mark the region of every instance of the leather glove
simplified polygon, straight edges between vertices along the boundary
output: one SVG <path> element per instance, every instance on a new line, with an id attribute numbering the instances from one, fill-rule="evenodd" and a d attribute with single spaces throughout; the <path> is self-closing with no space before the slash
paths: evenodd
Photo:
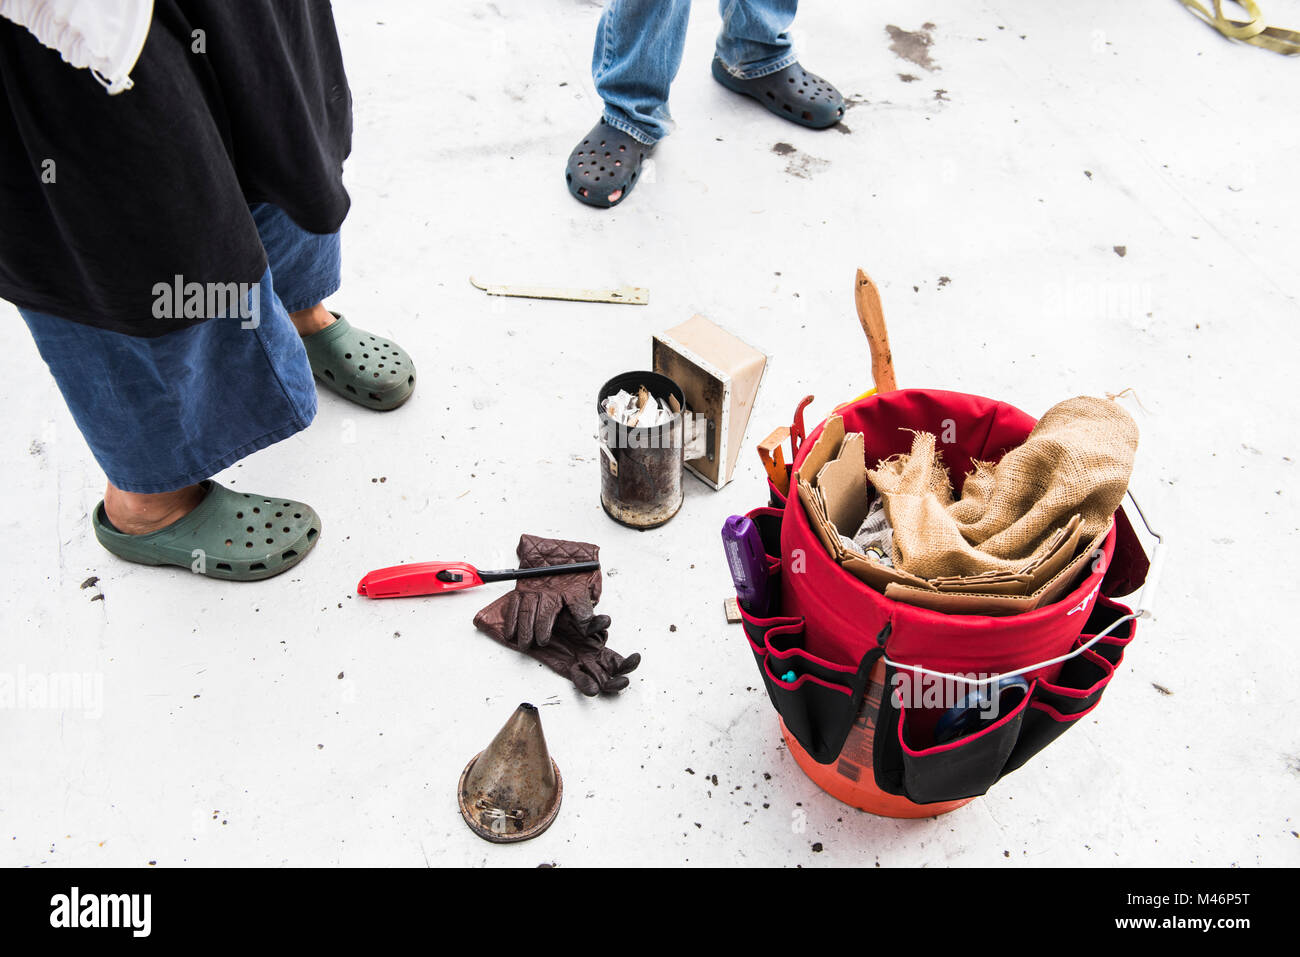
<path id="1" fill-rule="evenodd" d="M 565 626 L 581 635 L 609 628 L 609 616 L 595 616 L 594 607 L 601 594 L 601 574 L 597 572 L 571 573 L 517 581 L 513 590 L 495 600 L 479 612 L 474 620 L 476 627 L 517 650 L 527 652 L 530 648 L 546 646 L 550 642 L 561 613 L 566 611 Z M 547 539 L 525 534 L 521 536 L 517 551 L 520 567 L 533 567 L 599 560 L 599 547 L 591 544 Z"/>
<path id="2" fill-rule="evenodd" d="M 557 597 L 579 632 L 588 633 L 609 628 L 609 616 L 595 616 L 594 607 L 600 599 L 602 588 L 601 572 L 597 570 L 592 572 L 559 575 L 535 579 L 522 579 L 516 582 L 516 590 L 523 595 L 537 593 Z M 588 543 L 549 539 L 523 534 L 517 548 L 519 567 L 528 568 L 599 560 L 599 547 Z M 544 602 L 545 610 L 549 612 L 551 602 Z M 556 614 L 549 617 L 553 625 Z"/>
<path id="3" fill-rule="evenodd" d="M 599 570 L 591 573 L 565 574 L 517 581 L 515 590 L 493 601 L 476 615 L 474 625 L 497 640 L 536 659 L 573 682 L 580 691 L 589 696 L 621 690 L 629 684 L 625 675 L 639 665 L 640 655 L 624 658 L 606 647 L 610 618 L 593 612 L 603 587 Z M 590 544 L 522 535 L 517 551 L 521 568 L 599 560 L 599 547 Z"/>
<path id="4" fill-rule="evenodd" d="M 628 686 L 630 680 L 625 676 L 639 666 L 641 656 L 637 653 L 625 658 L 607 647 L 607 629 L 585 636 L 565 629 L 558 629 L 550 645 L 545 648 L 536 649 L 531 654 L 571 680 L 577 689 L 587 696 L 620 691 Z"/>

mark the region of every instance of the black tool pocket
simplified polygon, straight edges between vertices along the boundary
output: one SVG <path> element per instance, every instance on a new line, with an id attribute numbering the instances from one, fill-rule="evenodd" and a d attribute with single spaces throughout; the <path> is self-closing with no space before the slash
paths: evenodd
<path id="1" fill-rule="evenodd" d="M 933 739 L 933 727 L 916 708 L 911 714 L 905 704 L 899 707 L 895 735 L 901 767 L 901 781 L 904 792 L 909 799 L 920 804 L 951 801 L 981 795 L 999 778 L 1018 740 L 1035 688 L 1031 683 L 1028 693 L 1002 694 L 998 700 L 999 713 L 990 716 L 979 730 L 950 741 L 936 743 Z"/>
<path id="2" fill-rule="evenodd" d="M 835 662 L 813 655 L 806 650 L 803 618 L 781 615 L 780 583 L 781 567 L 780 549 L 781 509 L 759 508 L 747 514 L 757 527 L 768 559 L 770 606 L 766 617 L 756 617 L 741 607 L 743 629 L 770 699 L 792 736 L 814 760 L 825 765 L 837 759 L 861 705 L 870 671 L 881 650 L 875 648 L 857 662 Z"/>
<path id="3" fill-rule="evenodd" d="M 1104 596 L 1100 596 L 1085 626 L 1079 644 L 1086 643 L 1090 638 L 1103 632 L 1118 620 L 1132 614 L 1131 609 L 1120 603 Z M 1135 636 L 1136 620 L 1130 619 L 1121 623 L 1096 643 L 1092 649 L 1116 668 L 1122 663 L 1124 652 Z"/>
<path id="4" fill-rule="evenodd" d="M 1038 681 L 1020 737 L 1003 773 L 1016 770 L 1063 734 L 1096 706 L 1114 674 L 1113 665 L 1091 650 L 1087 650 L 1065 663 L 1057 682 Z"/>
<path id="5" fill-rule="evenodd" d="M 783 515 L 783 508 L 767 507 L 761 507 L 751 511 L 745 515 L 753 521 L 758 530 L 765 551 L 771 561 L 780 562 L 781 546 L 780 540 Z"/>
<path id="6" fill-rule="evenodd" d="M 801 634 L 803 627 L 803 619 L 781 616 L 762 618 L 754 617 L 741 607 L 742 625 L 750 649 L 763 680 L 764 686 L 775 706 L 776 702 L 765 665 L 768 653 L 766 643 L 766 636 L 772 629 L 797 629 Z"/>
<path id="7" fill-rule="evenodd" d="M 803 627 L 794 628 L 774 628 L 767 633 L 764 671 L 770 695 L 787 728 L 809 755 L 818 763 L 829 764 L 837 759 L 860 708 L 872 666 L 881 652 L 875 648 L 856 663 L 844 664 L 829 661 L 810 654 L 803 647 Z"/>
<path id="8" fill-rule="evenodd" d="M 830 661 L 807 652 L 804 646 L 804 624 L 802 619 L 780 616 L 758 619 L 742 610 L 744 630 L 771 702 L 800 746 L 818 763 L 829 764 L 837 758 L 860 708 L 872 666 L 881 652 L 879 648 L 872 649 L 857 662 L 846 663 Z"/>
<path id="9" fill-rule="evenodd" d="M 1063 664 L 1055 682 L 1038 681 L 1020 739 L 1007 763 L 1004 774 L 1016 770 L 1071 728 L 1096 707 L 1122 659 L 1126 647 L 1133 639 L 1135 622 L 1130 619 Z M 1083 647 L 1120 619 L 1131 613 L 1129 608 L 1100 595 L 1098 601 L 1075 644 L 1076 648 Z"/>

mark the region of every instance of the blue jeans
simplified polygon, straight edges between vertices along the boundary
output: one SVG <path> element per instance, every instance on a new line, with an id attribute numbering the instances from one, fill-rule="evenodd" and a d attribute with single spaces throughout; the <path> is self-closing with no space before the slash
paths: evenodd
<path id="1" fill-rule="evenodd" d="M 681 64 L 691 0 L 609 0 L 600 18 L 591 67 L 596 88 L 605 103 L 604 121 L 649 146 L 669 133 L 671 118 L 667 107 L 669 90 Z M 716 42 L 716 56 L 733 76 L 749 79 L 775 73 L 797 62 L 787 31 L 796 14 L 797 0 L 719 0 L 722 28 Z"/>
<path id="2" fill-rule="evenodd" d="M 82 435 L 111 483 L 126 492 L 153 493 L 172 491 L 204 480 L 250 454 L 306 428 L 316 414 L 316 388 L 305 349 L 288 313 L 311 307 L 338 289 L 341 257 L 338 234 L 313 235 L 300 228 L 278 207 L 261 203 L 250 208 L 270 264 L 256 287 L 259 308 L 245 316 L 218 317 L 154 338 L 135 337 L 28 310 L 20 310 Z"/>

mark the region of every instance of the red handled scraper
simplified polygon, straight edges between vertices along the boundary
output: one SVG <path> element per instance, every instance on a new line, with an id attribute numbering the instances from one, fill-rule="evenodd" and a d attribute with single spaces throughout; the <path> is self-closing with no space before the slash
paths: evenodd
<path id="1" fill-rule="evenodd" d="M 432 595 L 471 588 L 487 583 L 570 573 L 598 571 L 601 565 L 597 560 L 570 564 L 499 570 L 479 570 L 465 562 L 429 562 L 398 565 L 371 571 L 362 578 L 357 587 L 358 594 L 373 598 L 389 598 Z"/>

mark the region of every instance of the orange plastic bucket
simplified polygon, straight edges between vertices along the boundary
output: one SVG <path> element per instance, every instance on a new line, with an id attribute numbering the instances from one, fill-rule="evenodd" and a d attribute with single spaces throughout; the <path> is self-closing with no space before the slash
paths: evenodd
<path id="1" fill-rule="evenodd" d="M 878 659 L 871 672 L 861 708 L 838 758 L 830 765 L 815 762 L 781 723 L 781 729 L 791 755 L 806 775 L 831 796 L 846 804 L 874 814 L 895 818 L 921 818 L 942 815 L 970 803 L 974 798 L 928 804 L 917 804 L 902 796 L 886 793 L 877 787 L 874 778 L 873 752 L 876 720 L 884 690 L 885 663 Z"/>

